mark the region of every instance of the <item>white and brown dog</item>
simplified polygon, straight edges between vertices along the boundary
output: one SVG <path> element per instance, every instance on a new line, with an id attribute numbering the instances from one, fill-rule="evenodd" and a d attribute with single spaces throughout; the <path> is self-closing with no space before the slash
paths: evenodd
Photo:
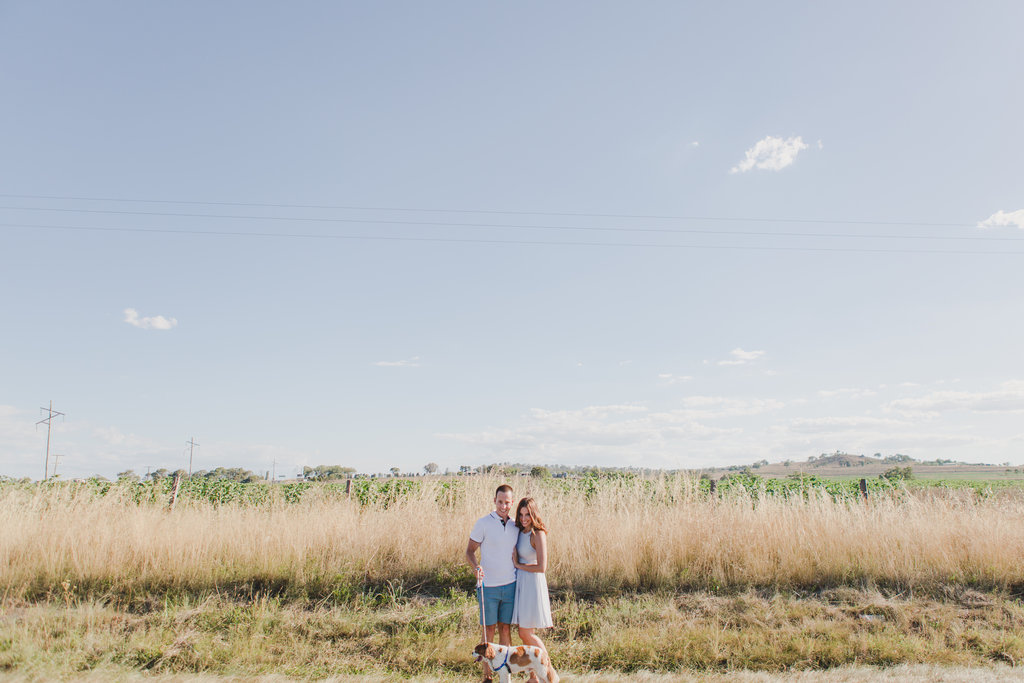
<path id="1" fill-rule="evenodd" d="M 558 683 L 560 679 L 551 664 L 547 654 L 541 647 L 520 645 L 515 647 L 504 646 L 492 643 L 480 643 L 474 650 L 474 657 L 476 662 L 487 661 L 492 671 L 498 673 L 500 683 L 509 683 L 511 673 L 528 672 L 534 672 L 542 683 Z"/>

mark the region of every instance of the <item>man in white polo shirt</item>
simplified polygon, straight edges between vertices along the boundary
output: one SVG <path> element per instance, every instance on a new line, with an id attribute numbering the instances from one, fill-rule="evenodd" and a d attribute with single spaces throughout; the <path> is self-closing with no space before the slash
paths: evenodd
<path id="1" fill-rule="evenodd" d="M 514 520 L 509 517 L 513 503 L 513 491 L 510 485 L 505 484 L 497 488 L 494 500 L 495 510 L 478 520 L 471 531 L 466 553 L 467 561 L 479 580 L 483 580 L 481 600 L 484 606 L 484 617 L 487 641 L 491 643 L 497 624 L 500 645 L 511 645 L 510 626 L 513 612 L 516 581 L 516 571 L 512 559 L 519 532 Z M 491 674 L 488 665 L 484 661 L 484 680 L 490 680 Z M 480 562 L 476 558 L 476 549 L 480 549 Z"/>

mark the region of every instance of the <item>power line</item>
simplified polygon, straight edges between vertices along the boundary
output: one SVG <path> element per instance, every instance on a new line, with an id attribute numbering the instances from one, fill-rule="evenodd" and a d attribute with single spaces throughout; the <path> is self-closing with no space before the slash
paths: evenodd
<path id="1" fill-rule="evenodd" d="M 709 234 L 721 235 L 814 237 L 988 241 L 1024 241 L 1023 238 L 999 237 L 912 235 L 867 234 L 847 233 L 769 232 L 676 228 L 612 227 L 553 225 L 436 221 L 423 221 L 295 216 L 280 216 L 113 210 L 109 209 L 85 209 L 54 207 L 0 206 L 0 210 L 89 214 L 197 218 L 345 224 L 421 226 L 453 228 L 466 227 L 481 228 L 648 233 Z M 961 224 L 922 223 L 904 223 L 877 221 L 834 221 L 798 219 L 696 217 L 612 216 L 603 217 L 634 218 L 657 218 L 693 221 L 795 223 L 864 225 L 881 226 L 891 225 L 939 227 L 974 227 Z M 600 216 L 596 214 L 548 214 L 566 216 Z"/>
<path id="2" fill-rule="evenodd" d="M 559 241 L 551 240 L 511 240 L 467 238 L 415 237 L 393 236 L 285 233 L 241 231 L 116 227 L 108 226 L 79 226 L 24 224 L 0 224 L 0 227 L 32 229 L 160 234 L 204 236 L 255 237 L 283 239 L 310 239 L 439 243 L 508 245 L 543 246 L 572 246 L 673 249 L 745 250 L 752 251 L 889 253 L 965 255 L 1024 255 L 1024 251 L 984 251 L 919 249 L 892 249 L 849 247 L 778 247 L 766 246 L 609 242 Z"/>
<path id="3" fill-rule="evenodd" d="M 923 227 L 977 227 L 973 224 L 957 223 L 815 219 L 756 218 L 643 214 L 592 213 L 584 212 L 548 212 L 532 210 L 461 209 L 344 205 L 328 205 L 184 200 L 86 197 L 53 195 L 11 194 L 0 193 L 0 198 L 103 202 L 137 203 L 182 205 L 281 208 L 328 210 L 386 211 L 395 212 L 500 215 L 545 216 L 666 220 L 697 220 L 710 221 L 866 225 L 914 226 Z"/>

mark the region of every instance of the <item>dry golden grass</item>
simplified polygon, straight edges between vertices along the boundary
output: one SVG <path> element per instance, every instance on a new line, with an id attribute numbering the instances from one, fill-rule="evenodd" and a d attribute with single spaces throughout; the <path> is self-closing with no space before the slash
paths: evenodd
<path id="1" fill-rule="evenodd" d="M 817 589 L 848 585 L 939 591 L 951 583 L 1010 591 L 1024 583 L 1024 500 L 1014 492 L 978 499 L 969 490 L 875 498 L 868 506 L 815 494 L 809 499 L 736 495 L 710 500 L 687 479 L 611 482 L 588 495 L 535 479 L 516 480 L 517 494 L 537 496 L 550 530 L 549 584 L 557 591 L 585 594 L 652 589 Z M 462 560 L 468 533 L 475 519 L 489 511 L 497 479 L 459 479 L 464 489 L 452 505 L 438 505 L 441 480 L 424 479 L 419 493 L 387 508 L 359 506 L 355 501 L 312 493 L 295 505 L 279 501 L 261 506 L 216 505 L 186 499 L 170 514 L 161 500 L 137 505 L 113 493 L 101 498 L 71 487 L 0 490 L 0 592 L 7 598 L 62 597 L 61 583 L 68 580 L 70 593 L 116 597 L 231 589 L 329 598 L 368 586 L 407 590 L 472 585 Z"/>
<path id="2" fill-rule="evenodd" d="M 1018 680 L 1000 663 L 1024 662 L 1024 611 L 1013 596 L 1024 584 L 1024 498 L 1015 490 L 981 498 L 971 491 L 934 491 L 874 497 L 869 505 L 811 493 L 809 498 L 737 494 L 711 499 L 686 478 L 601 482 L 597 487 L 517 478 L 517 495 L 535 495 L 550 529 L 549 584 L 554 588 L 556 623 L 547 640 L 566 681 L 663 683 L 669 681 L 820 682 Z M 134 502 L 125 488 L 99 498 L 82 486 L 0 487 L 0 671 L 38 680 L 54 677 L 133 681 L 143 669 L 163 680 L 276 681 L 285 676 L 334 680 L 458 680 L 475 671 L 464 656 L 474 637 L 476 608 L 463 555 L 473 521 L 490 510 L 496 479 L 466 478 L 454 499 L 443 495 L 443 479 L 423 479 L 418 493 L 389 506 L 365 506 L 327 490 L 312 490 L 297 504 L 277 496 L 265 505 L 219 505 L 185 498 L 169 513 L 163 499 Z M 867 663 L 895 668 L 836 668 Z M 828 669 L 778 674 L 785 669 Z"/>
<path id="3" fill-rule="evenodd" d="M 1000 683 L 1006 681 L 1024 681 L 1024 672 L 1004 666 L 985 668 L 918 666 L 901 666 L 884 669 L 856 667 L 817 672 L 802 672 L 783 674 L 744 672 L 710 675 L 693 673 L 661 674 L 649 673 L 568 675 L 562 678 L 566 683 L 863 683 Z M 65 681 L 116 681 L 158 683 L 283 683 L 296 679 L 276 675 L 260 676 L 232 676 L 188 675 L 154 676 L 139 674 L 111 675 L 108 671 L 67 677 Z M 408 678 L 353 675 L 324 678 L 322 683 L 389 683 L 395 681 L 410 683 L 447 683 L 470 680 L 466 677 L 437 676 Z M 32 676 L 10 676 L 3 679 L 15 682 L 40 680 Z"/>

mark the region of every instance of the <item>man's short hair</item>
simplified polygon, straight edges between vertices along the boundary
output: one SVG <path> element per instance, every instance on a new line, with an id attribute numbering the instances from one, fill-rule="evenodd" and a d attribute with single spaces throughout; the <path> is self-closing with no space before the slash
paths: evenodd
<path id="1" fill-rule="evenodd" d="M 503 484 L 496 489 L 495 494 L 495 499 L 499 493 L 506 492 L 512 495 L 513 490 L 511 486 L 507 484 Z"/>

